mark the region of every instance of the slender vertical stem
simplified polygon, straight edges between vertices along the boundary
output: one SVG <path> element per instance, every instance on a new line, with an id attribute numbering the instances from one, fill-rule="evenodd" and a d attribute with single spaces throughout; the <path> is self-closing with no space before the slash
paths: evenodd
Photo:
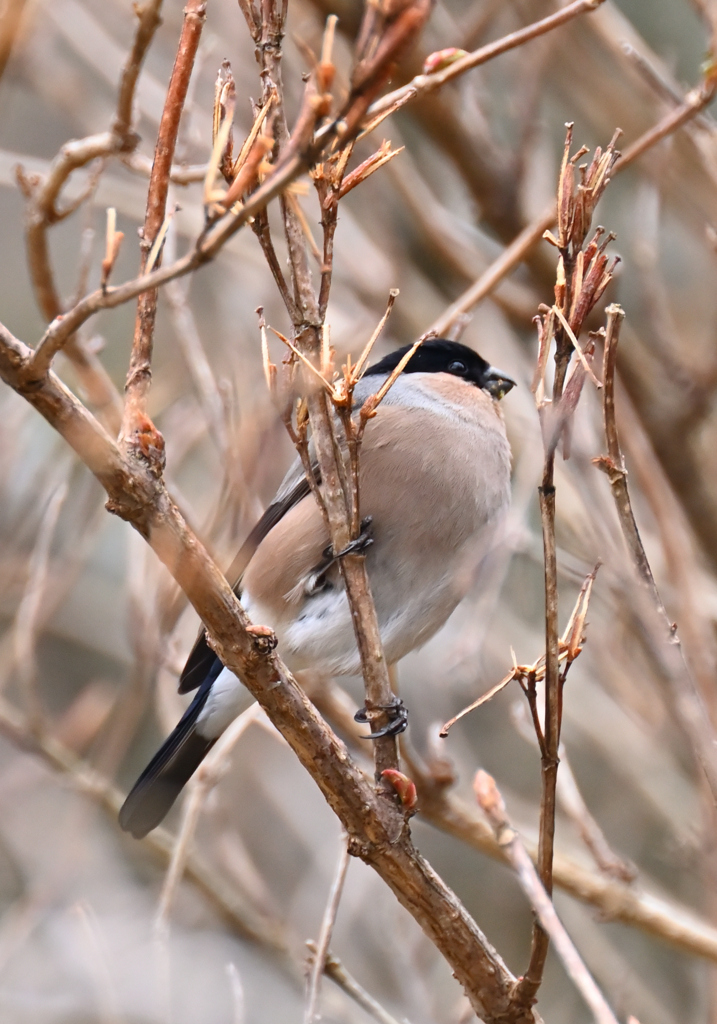
<path id="1" fill-rule="evenodd" d="M 332 934 L 349 864 L 348 838 L 344 833 L 341 840 L 341 851 L 322 921 L 309 978 L 304 1024 L 311 1024 L 319 1018 L 317 1013 L 321 979 L 324 972 Z"/>
<path id="2" fill-rule="evenodd" d="M 333 551 L 342 552 L 354 538 L 351 525 L 361 521 L 351 499 L 351 484 L 347 479 L 344 457 L 336 437 L 336 422 L 325 393 L 310 382 L 307 403 L 313 443 L 321 480 L 321 490 Z M 375 715 L 373 726 L 381 726 L 387 721 L 383 709 L 392 703 L 392 694 L 377 618 L 363 555 L 357 554 L 340 558 L 340 569 L 345 585 L 364 678 L 368 710 Z M 282 198 L 281 204 L 291 272 L 290 286 L 292 302 L 285 303 L 293 324 L 296 348 L 318 367 L 320 361 L 322 331 L 331 278 L 330 269 L 323 271 L 319 298 L 314 290 L 305 235 L 294 208 Z M 277 149 L 274 162 L 279 162 L 285 149 L 291 142 L 286 122 L 281 71 L 281 42 L 284 30 L 285 6 L 274 0 L 265 0 L 261 26 L 250 22 L 264 87 L 264 101 L 272 91 L 276 97 L 274 127 Z M 398 750 L 395 737 L 385 736 L 374 742 L 375 771 L 377 782 L 385 768 L 398 768 Z M 331 228 L 325 242 L 324 258 L 331 259 L 333 232 Z M 387 785 L 384 792 L 394 807 L 394 794 Z"/>
<path id="3" fill-rule="evenodd" d="M 181 117 L 206 15 L 206 0 L 188 0 L 177 52 L 170 80 L 158 133 L 148 192 L 146 211 L 141 243 L 140 271 L 144 271 L 149 253 L 165 219 L 171 169 Z M 158 291 L 153 289 L 139 294 L 132 351 L 125 389 L 126 398 L 121 434 L 127 439 L 143 428 L 148 394 L 151 383 L 151 366 Z M 154 264 L 160 266 L 161 252 Z"/>
<path id="4" fill-rule="evenodd" d="M 562 684 L 559 659 L 558 586 L 555 528 L 556 500 L 554 477 L 556 445 L 547 441 L 542 480 L 539 489 L 539 497 L 544 555 L 545 631 L 546 654 L 545 669 L 545 698 L 541 750 L 541 799 L 537 867 L 541 882 L 547 894 L 552 896 L 557 781 L 562 710 Z M 516 987 L 516 1004 L 524 1006 L 531 1005 L 541 984 L 549 946 L 549 936 L 537 916 L 534 922 L 529 967 Z M 556 331 L 555 374 L 551 408 L 557 408 L 561 399 L 573 345 L 560 325 Z M 562 254 L 567 282 L 564 307 L 570 309 L 570 284 L 572 264 L 565 250 Z"/>

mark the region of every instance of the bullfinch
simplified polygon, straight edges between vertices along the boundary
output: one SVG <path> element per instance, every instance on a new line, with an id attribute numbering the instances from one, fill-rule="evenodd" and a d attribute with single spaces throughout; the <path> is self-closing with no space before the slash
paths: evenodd
<path id="1" fill-rule="evenodd" d="M 387 663 L 391 665 L 430 639 L 446 621 L 470 587 L 477 556 L 509 503 L 511 454 L 498 402 L 516 383 L 463 344 L 435 338 L 417 349 L 367 425 L 360 453 L 359 488 L 364 531 L 362 543 Z M 247 539 L 233 565 L 235 589 L 252 622 L 270 625 L 278 637 L 280 655 L 293 672 L 310 668 L 335 676 L 360 674 L 360 662 L 347 598 L 323 517 L 298 459 L 288 472 L 275 497 Z M 246 705 L 247 691 L 210 648 L 202 631 L 180 676 L 179 693 L 197 692 L 179 723 L 136 782 L 118 815 L 121 827 L 140 839 L 159 824 L 216 740 Z M 366 370 L 354 392 L 354 409 L 377 391 L 408 350 L 408 346 L 393 352 Z M 406 727 L 399 712 L 394 732 Z"/>

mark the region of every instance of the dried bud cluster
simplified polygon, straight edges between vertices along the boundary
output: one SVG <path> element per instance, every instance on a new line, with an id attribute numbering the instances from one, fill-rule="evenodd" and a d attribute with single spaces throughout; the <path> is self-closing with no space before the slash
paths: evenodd
<path id="1" fill-rule="evenodd" d="M 574 255 L 581 248 L 590 229 L 595 208 L 610 180 L 610 172 L 620 154 L 615 148 L 618 139 L 622 133 L 620 129 L 616 130 L 610 143 L 604 153 L 597 147 L 591 163 L 579 166 L 580 180 L 576 189 L 575 180 L 575 165 L 578 159 L 588 151 L 584 145 L 570 158 L 570 148 L 572 144 L 573 124 L 568 123 L 566 138 L 558 185 L 558 239 L 550 238 L 567 258 L 569 247 Z"/>
<path id="2" fill-rule="evenodd" d="M 569 420 L 577 405 L 585 378 L 589 376 L 599 386 L 590 366 L 594 352 L 594 342 L 591 338 L 583 349 L 578 340 L 587 319 L 612 279 L 619 257 L 610 260 L 605 250 L 615 236 L 599 226 L 590 241 L 585 245 L 596 206 L 610 180 L 610 173 L 619 155 L 615 147 L 621 133 L 618 128 L 604 153 L 598 146 L 590 163 L 578 166 L 579 180 L 576 185 L 575 170 L 577 162 L 588 150 L 583 146 L 571 158 L 572 124 L 568 124 L 564 152 L 560 170 L 557 194 L 557 237 L 548 230 L 543 236 L 559 251 L 553 307 L 542 306 L 536 321 L 539 340 L 539 356 L 532 387 L 540 411 L 547 405 L 544 381 L 551 344 L 555 339 L 557 371 L 554 399 L 560 400 L 560 410 L 546 437 L 549 449 L 556 445 L 559 436 L 563 435 L 564 457 L 569 455 Z M 566 385 L 565 376 L 573 350 L 579 361 Z"/>
<path id="3" fill-rule="evenodd" d="M 208 215 L 221 215 L 261 181 L 268 169 L 266 158 L 274 148 L 272 121 L 272 109 L 277 98 L 272 94 L 262 108 L 256 111 L 254 123 L 238 155 L 234 158 L 232 129 L 236 100 L 235 84 L 229 62 L 225 60 L 221 65 L 215 84 L 212 134 L 213 148 L 206 175 L 204 200 Z M 219 172 L 230 187 L 225 191 L 215 189 L 215 179 Z"/>
<path id="4" fill-rule="evenodd" d="M 215 84 L 212 133 L 213 148 L 222 129 L 226 123 L 226 141 L 220 156 L 219 165 L 219 170 L 229 185 L 233 179 L 233 148 L 232 125 L 236 101 L 236 88 L 229 60 L 224 60 L 220 67 Z"/>

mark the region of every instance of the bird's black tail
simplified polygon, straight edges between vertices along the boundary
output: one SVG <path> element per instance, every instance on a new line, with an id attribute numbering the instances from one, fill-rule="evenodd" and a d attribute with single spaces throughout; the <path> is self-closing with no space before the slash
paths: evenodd
<path id="1" fill-rule="evenodd" d="M 128 795 L 119 813 L 119 822 L 122 829 L 130 833 L 136 838 L 142 838 L 163 820 L 182 789 L 216 741 L 202 737 L 196 729 L 197 719 L 206 701 L 210 687 L 203 685 L 175 729 L 149 763 Z"/>

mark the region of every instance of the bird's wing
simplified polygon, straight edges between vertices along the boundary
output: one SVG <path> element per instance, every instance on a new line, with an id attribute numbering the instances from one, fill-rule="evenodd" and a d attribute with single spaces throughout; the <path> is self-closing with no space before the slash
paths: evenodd
<path id="1" fill-rule="evenodd" d="M 286 514 L 289 510 L 310 493 L 310 487 L 301 464 L 298 460 L 288 472 L 278 491 L 275 499 L 267 508 L 245 541 L 226 574 L 227 578 L 233 581 L 233 589 L 239 594 L 242 577 L 256 550 L 267 535 Z M 212 669 L 217 658 L 216 653 L 208 645 L 204 628 L 202 628 L 186 663 L 179 680 L 178 693 L 187 693 L 199 687 Z M 313 471 L 318 481 L 318 468 Z"/>
<path id="2" fill-rule="evenodd" d="M 250 533 L 225 575 L 232 583 L 233 588 L 238 594 L 244 573 L 256 550 L 267 535 L 294 506 L 311 492 L 301 460 L 297 458 L 287 472 L 273 500 Z M 181 675 L 179 682 L 179 693 L 187 693 L 200 686 L 215 664 L 217 656 L 207 643 L 205 630 L 202 628 Z M 354 392 L 354 406 L 356 410 L 360 409 L 365 399 L 379 387 L 383 378 L 372 376 L 360 380 Z M 316 482 L 320 484 L 320 473 L 316 463 L 313 442 L 309 441 L 309 453 L 312 464 L 312 469 Z M 345 442 L 342 438 L 339 445 L 345 453 Z"/>

